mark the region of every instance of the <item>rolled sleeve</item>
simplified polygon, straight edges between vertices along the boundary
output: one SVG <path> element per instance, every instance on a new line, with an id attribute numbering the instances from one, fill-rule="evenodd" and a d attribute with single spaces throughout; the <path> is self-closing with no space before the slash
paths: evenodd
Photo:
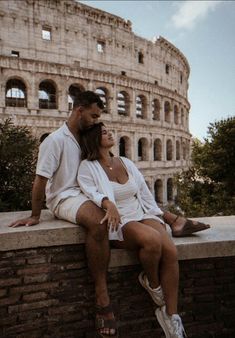
<path id="1" fill-rule="evenodd" d="M 50 179 L 58 168 L 60 160 L 60 152 L 61 154 L 59 147 L 52 137 L 48 136 L 41 144 L 39 148 L 38 161 L 37 160 L 36 174 L 47 178 Z"/>

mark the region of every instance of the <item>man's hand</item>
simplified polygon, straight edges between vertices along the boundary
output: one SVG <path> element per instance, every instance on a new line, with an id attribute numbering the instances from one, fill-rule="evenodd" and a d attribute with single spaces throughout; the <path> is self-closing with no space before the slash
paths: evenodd
<path id="1" fill-rule="evenodd" d="M 33 216 L 32 216 L 28 218 L 22 219 L 15 221 L 9 225 L 9 227 L 13 227 L 13 228 L 21 226 L 31 226 L 35 225 L 39 223 L 39 217 Z"/>
<path id="2" fill-rule="evenodd" d="M 107 221 L 108 229 L 111 229 L 111 231 L 117 231 L 121 220 L 120 221 L 120 216 L 118 211 L 117 208 L 114 203 L 109 200 L 105 200 L 102 204 L 103 208 L 106 209 L 106 213 L 105 217 L 101 220 L 101 224 Z"/>

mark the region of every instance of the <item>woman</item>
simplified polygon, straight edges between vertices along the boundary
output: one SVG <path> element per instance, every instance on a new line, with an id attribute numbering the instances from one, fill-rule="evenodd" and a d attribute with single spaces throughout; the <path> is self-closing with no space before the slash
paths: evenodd
<path id="1" fill-rule="evenodd" d="M 181 320 L 177 312 L 177 302 L 179 273 L 176 247 L 168 235 L 163 222 L 160 217 L 163 213 L 157 206 L 151 193 L 148 188 L 142 175 L 131 160 L 123 157 L 114 157 L 110 151 L 114 143 L 112 133 L 100 122 L 82 134 L 80 142 L 83 160 L 78 170 L 78 181 L 82 190 L 93 202 L 106 211 L 105 216 L 101 222 L 106 222 L 109 230 L 109 238 L 117 247 L 138 251 L 139 258 L 144 270 L 139 276 L 140 283 L 148 292 L 158 307 L 155 314 L 167 338 L 184 338 L 184 329 Z"/>

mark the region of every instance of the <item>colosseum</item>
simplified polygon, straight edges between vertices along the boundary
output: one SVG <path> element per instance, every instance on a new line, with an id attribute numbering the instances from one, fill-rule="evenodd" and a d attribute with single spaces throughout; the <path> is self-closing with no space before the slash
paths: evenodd
<path id="1" fill-rule="evenodd" d="M 190 106 L 187 95 L 190 68 L 186 58 L 179 49 L 161 36 L 150 41 L 133 33 L 131 22 L 117 16 L 72 0 L 1 0 L 0 5 L 0 73 L 0 119 L 12 118 L 15 124 L 29 127 L 39 139 L 60 126 L 69 116 L 76 93 L 83 90 L 92 90 L 97 92 L 106 106 L 101 118 L 113 131 L 117 145 L 113 152 L 132 159 L 144 175 L 147 183 L 158 203 L 165 205 L 173 200 L 176 192 L 173 186 L 173 175 L 189 165 L 190 136 L 188 122 Z"/>

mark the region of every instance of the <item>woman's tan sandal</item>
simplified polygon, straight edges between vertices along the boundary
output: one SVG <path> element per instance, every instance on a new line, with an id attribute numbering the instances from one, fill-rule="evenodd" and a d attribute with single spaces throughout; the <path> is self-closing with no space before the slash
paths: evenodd
<path id="1" fill-rule="evenodd" d="M 210 228 L 210 225 L 201 222 L 189 220 L 190 219 L 186 219 L 186 221 L 181 230 L 172 230 L 172 236 L 175 237 L 184 237 L 192 235 L 194 233 L 205 230 Z M 172 224 L 176 221 L 177 220 L 175 220 Z"/>
<path id="2" fill-rule="evenodd" d="M 103 307 L 96 305 L 96 316 L 95 325 L 97 333 L 100 337 L 106 338 L 110 338 L 110 337 L 114 338 L 118 338 L 118 334 L 117 325 L 115 318 L 111 319 L 107 319 L 102 317 L 104 315 L 106 315 L 110 313 L 113 313 L 113 310 L 111 304 L 107 305 L 109 306 Z M 103 329 L 108 329 L 109 331 L 109 333 L 101 333 L 102 328 Z M 115 331 L 113 332 L 115 333 L 111 333 L 111 330 Z"/>

